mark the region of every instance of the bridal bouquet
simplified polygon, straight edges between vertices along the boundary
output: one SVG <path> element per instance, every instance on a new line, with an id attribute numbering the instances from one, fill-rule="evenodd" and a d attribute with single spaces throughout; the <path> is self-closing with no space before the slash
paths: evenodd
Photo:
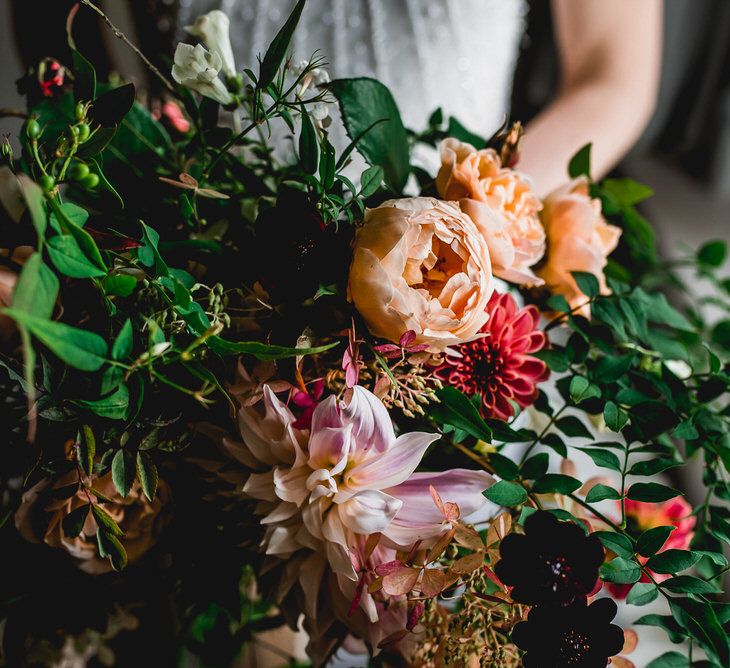
<path id="1" fill-rule="evenodd" d="M 572 158 L 566 184 L 541 202 L 518 167 L 521 127 L 514 123 L 486 141 L 437 109 L 424 131 L 406 130 L 388 88 L 372 78 L 330 80 L 319 55 L 297 64 L 288 49 L 305 1 L 301 0 L 257 64 L 242 70 L 234 62 L 225 14 L 212 11 L 187 28 L 197 45 L 179 44 L 168 76 L 145 60 L 167 89 L 164 99 L 143 99 L 128 82 L 98 82 L 93 65 L 74 47 L 72 14 L 67 25 L 72 63 L 46 59 L 19 82 L 29 101 L 17 156 L 5 137 L 0 170 L 0 351 L 3 417 L 1 614 L 5 665 L 174 665 L 196 655 L 202 665 L 225 666 L 265 642 L 291 666 L 301 665 L 270 632 L 285 625 L 305 631 L 312 663 L 323 666 L 343 647 L 372 656 L 373 665 L 628 668 L 638 631 L 615 624 L 616 600 L 626 600 L 636 624 L 662 627 L 673 644 L 650 667 L 730 666 L 730 608 L 721 595 L 730 533 L 730 366 L 730 283 L 719 276 L 726 244 L 712 241 L 675 264 L 657 258 L 652 228 L 635 207 L 652 191 L 629 179 L 590 180 L 590 145 Z M 684 499 L 681 474 L 700 470 L 705 494 Z M 688 271 L 715 289 L 698 302 L 683 285 Z M 415 147 L 429 146 L 441 165 L 431 172 L 411 158 Z M 86 0 L 79 11 L 101 11 Z"/>

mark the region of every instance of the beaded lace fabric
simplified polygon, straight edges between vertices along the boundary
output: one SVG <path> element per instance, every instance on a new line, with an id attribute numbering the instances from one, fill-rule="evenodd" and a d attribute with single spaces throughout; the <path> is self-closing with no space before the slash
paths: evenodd
<path id="1" fill-rule="evenodd" d="M 318 48 L 327 59 L 331 78 L 350 76 L 374 76 L 385 83 L 394 93 L 406 126 L 422 130 L 431 112 L 441 105 L 445 114 L 455 116 L 472 131 L 488 136 L 500 126 L 508 109 L 513 74 L 527 10 L 527 0 L 309 0 L 294 38 L 293 49 L 295 61 L 306 59 Z M 232 45 L 240 67 L 254 65 L 257 54 L 262 54 L 294 5 L 294 0 L 180 0 L 179 26 L 183 38 L 182 26 L 191 24 L 196 16 L 220 8 L 230 17 Z"/>

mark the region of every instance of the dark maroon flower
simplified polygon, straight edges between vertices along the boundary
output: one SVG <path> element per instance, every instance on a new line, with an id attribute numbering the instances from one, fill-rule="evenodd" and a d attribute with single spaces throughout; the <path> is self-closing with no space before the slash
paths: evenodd
<path id="1" fill-rule="evenodd" d="M 416 332 L 413 330 L 407 330 L 401 337 L 398 344 L 387 343 L 375 346 L 374 350 L 381 354 L 385 359 L 395 359 L 404 357 L 407 354 L 411 354 L 425 351 L 430 347 L 426 344 L 414 344 L 416 337 Z"/>
<path id="2" fill-rule="evenodd" d="M 538 329 L 539 313 L 535 305 L 520 309 L 509 293 L 501 294 L 494 292 L 488 304 L 489 319 L 480 331 L 484 337 L 456 346 L 454 355 L 447 354 L 442 365 L 435 370 L 438 378 L 468 395 L 481 394 L 481 412 L 486 417 L 494 417 L 505 420 L 515 414 L 511 401 L 524 408 L 534 402 L 538 395 L 537 384 L 546 379 L 549 374 L 546 364 L 530 354 L 541 350 L 547 343 L 547 336 Z"/>
<path id="3" fill-rule="evenodd" d="M 617 613 L 617 605 L 610 599 L 599 599 L 588 606 L 585 597 L 568 606 L 537 606 L 530 611 L 527 621 L 517 624 L 512 633 L 512 640 L 518 647 L 527 652 L 522 661 L 525 668 L 605 668 L 609 658 L 621 652 L 624 644 L 624 633 L 620 627 L 611 623 Z"/>
<path id="4" fill-rule="evenodd" d="M 572 522 L 561 522 L 553 514 L 546 511 L 537 511 L 525 520 L 525 534 L 511 533 L 503 539 L 500 545 L 500 560 L 494 567 L 495 574 L 506 585 L 512 587 L 511 597 L 514 601 L 530 605 L 544 604 L 565 605 L 592 592 L 598 578 L 598 570 L 604 559 L 605 553 L 601 543 L 595 535 L 586 535 L 582 528 Z"/>

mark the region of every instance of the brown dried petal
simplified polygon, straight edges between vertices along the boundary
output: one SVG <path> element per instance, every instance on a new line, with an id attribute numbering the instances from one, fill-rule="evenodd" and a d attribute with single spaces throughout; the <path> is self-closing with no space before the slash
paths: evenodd
<path id="1" fill-rule="evenodd" d="M 427 597 L 432 597 L 438 595 L 443 590 L 446 580 L 444 572 L 438 569 L 432 568 L 424 571 L 420 589 L 422 594 Z"/>
<path id="2" fill-rule="evenodd" d="M 481 552 L 475 552 L 475 553 L 468 555 L 457 560 L 451 567 L 452 572 L 463 574 L 469 573 L 480 567 L 483 563 L 484 559 L 484 554 Z"/>
<path id="3" fill-rule="evenodd" d="M 383 579 L 383 591 L 387 594 L 393 596 L 404 595 L 412 591 L 418 579 L 420 570 L 406 567 L 401 568 L 387 575 Z"/>

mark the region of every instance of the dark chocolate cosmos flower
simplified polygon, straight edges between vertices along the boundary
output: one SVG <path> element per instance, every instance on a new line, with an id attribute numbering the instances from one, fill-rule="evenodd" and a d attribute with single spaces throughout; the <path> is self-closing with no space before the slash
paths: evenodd
<path id="1" fill-rule="evenodd" d="M 523 658 L 523 668 L 605 668 L 609 658 L 621 652 L 624 642 L 624 633 L 620 627 L 611 623 L 617 612 L 617 605 L 610 599 L 600 599 L 587 606 L 585 597 L 568 606 L 537 606 L 530 611 L 527 621 L 517 624 L 512 633 L 512 641 L 527 654 Z"/>
<path id="2" fill-rule="evenodd" d="M 586 536 L 582 528 L 571 522 L 560 522 L 551 512 L 537 511 L 525 521 L 525 534 L 510 534 L 501 542 L 500 549 L 501 560 L 495 565 L 495 573 L 505 585 L 512 587 L 511 596 L 514 601 L 530 605 L 545 604 L 567 605 L 578 597 L 586 596 L 594 589 L 598 576 L 598 570 L 604 559 L 604 549 L 596 536 Z"/>

